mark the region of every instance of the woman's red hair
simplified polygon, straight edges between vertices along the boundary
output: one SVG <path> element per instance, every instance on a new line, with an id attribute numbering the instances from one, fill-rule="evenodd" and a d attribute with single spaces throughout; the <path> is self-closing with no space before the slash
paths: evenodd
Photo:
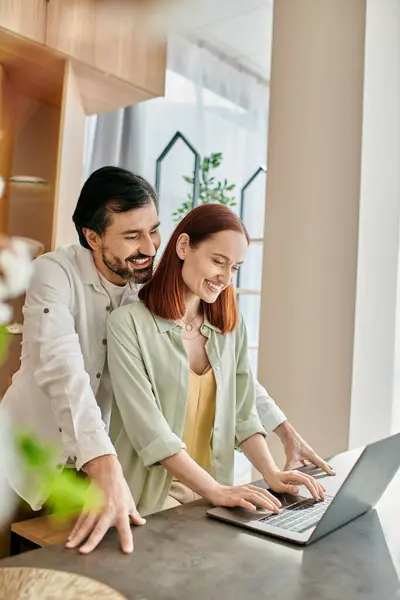
<path id="1" fill-rule="evenodd" d="M 248 244 L 250 240 L 248 233 L 239 217 L 224 205 L 216 204 L 206 204 L 197 207 L 187 214 L 185 218 L 178 224 L 169 241 L 158 266 L 151 280 L 142 287 L 139 293 L 140 300 L 144 303 L 151 313 L 168 320 L 179 320 L 185 315 L 184 284 L 182 277 L 182 260 L 177 256 L 176 246 L 179 236 L 185 232 L 189 237 L 191 246 L 195 247 L 219 232 L 229 230 L 241 233 L 246 237 Z M 220 329 L 222 333 L 232 332 L 236 328 L 238 321 L 238 307 L 235 293 L 232 284 L 222 291 L 215 302 L 211 304 L 203 302 L 205 314 L 210 323 Z"/>

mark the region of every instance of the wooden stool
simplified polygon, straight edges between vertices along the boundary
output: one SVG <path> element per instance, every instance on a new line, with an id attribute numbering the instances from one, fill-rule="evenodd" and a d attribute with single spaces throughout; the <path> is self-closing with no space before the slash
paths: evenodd
<path id="1" fill-rule="evenodd" d="M 10 552 L 11 556 L 27 551 L 43 547 L 51 546 L 66 541 L 74 525 L 74 521 L 62 519 L 57 515 L 50 515 L 13 523 L 11 527 L 11 533 Z"/>

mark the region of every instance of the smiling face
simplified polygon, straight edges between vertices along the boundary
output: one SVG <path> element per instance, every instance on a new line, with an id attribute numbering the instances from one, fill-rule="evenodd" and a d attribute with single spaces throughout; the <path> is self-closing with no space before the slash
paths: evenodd
<path id="1" fill-rule="evenodd" d="M 102 237 L 92 231 L 85 231 L 87 239 L 93 251 L 93 257 L 97 268 L 108 280 L 118 285 L 122 285 L 128 281 L 140 284 L 147 282 L 152 277 L 154 258 L 160 245 L 159 222 L 156 208 L 153 202 L 149 202 L 149 204 L 137 209 L 121 213 L 112 213 L 109 218 L 109 223 Z"/>
<path id="2" fill-rule="evenodd" d="M 245 235 L 236 231 L 226 230 L 215 234 L 195 247 L 191 247 L 189 236 L 182 233 L 178 239 L 176 248 L 178 256 L 183 260 L 182 271 L 182 277 L 187 291 L 207 303 L 214 303 L 222 291 L 234 282 L 238 270 L 244 259 L 248 246 Z"/>

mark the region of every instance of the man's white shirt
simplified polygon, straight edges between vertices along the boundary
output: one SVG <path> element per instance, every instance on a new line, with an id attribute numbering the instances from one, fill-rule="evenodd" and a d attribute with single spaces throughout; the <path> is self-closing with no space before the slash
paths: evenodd
<path id="1" fill-rule="evenodd" d="M 54 467 L 62 466 L 71 458 L 78 469 L 94 457 L 115 453 L 108 431 L 113 395 L 107 364 L 106 328 L 107 318 L 112 309 L 122 304 L 137 300 L 137 286 L 129 284 L 120 288 L 103 279 L 97 270 L 90 251 L 78 245 L 61 247 L 34 260 L 34 270 L 23 311 L 24 318 L 20 369 L 14 376 L 1 404 L 17 427 L 31 429 L 42 443 L 56 444 L 61 450 L 54 460 Z M 258 382 L 256 386 L 257 408 L 262 422 L 268 434 L 287 418 Z M 31 481 L 27 486 L 25 478 L 15 473 L 10 482 L 15 491 L 35 509 L 39 509 L 45 500 L 40 493 L 32 494 Z"/>

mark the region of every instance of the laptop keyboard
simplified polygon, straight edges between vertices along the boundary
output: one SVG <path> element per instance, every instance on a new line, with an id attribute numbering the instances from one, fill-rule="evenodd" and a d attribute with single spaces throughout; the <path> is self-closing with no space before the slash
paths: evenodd
<path id="1" fill-rule="evenodd" d="M 324 501 L 316 502 L 312 499 L 305 499 L 295 503 L 286 508 L 282 509 L 280 513 L 271 515 L 259 520 L 261 522 L 290 531 L 301 533 L 318 523 L 334 498 L 326 495 Z"/>

